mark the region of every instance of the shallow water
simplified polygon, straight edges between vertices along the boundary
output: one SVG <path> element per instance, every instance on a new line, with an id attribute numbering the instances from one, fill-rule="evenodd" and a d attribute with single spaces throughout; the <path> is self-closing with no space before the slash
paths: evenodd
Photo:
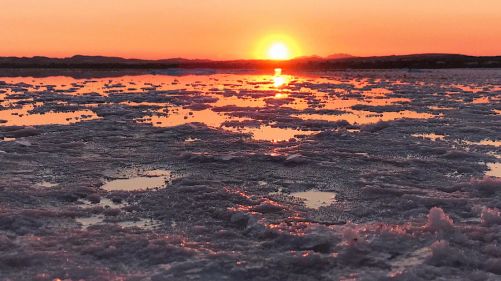
<path id="1" fill-rule="evenodd" d="M 0 84 L 0 247 L 5 251 L 0 259 L 1 271 L 12 280 L 103 279 L 148 279 L 239 280 L 258 275 L 277 279 L 316 280 L 415 280 L 417 276 L 455 280 L 496 280 L 499 273 L 499 241 L 501 181 L 500 166 L 501 70 L 354 70 L 314 73 L 296 73 L 270 70 L 263 73 L 200 71 L 193 73 L 163 73 L 159 70 L 138 75 L 102 72 L 101 78 L 41 77 L 1 77 Z M 80 71 L 76 77 L 91 76 L 89 71 Z"/>
<path id="2" fill-rule="evenodd" d="M 447 136 L 443 135 L 437 134 L 431 133 L 427 134 L 414 134 L 411 136 L 419 138 L 428 139 L 433 141 L 442 140 Z"/>
<path id="3" fill-rule="evenodd" d="M 93 208 L 97 206 L 105 208 L 121 208 L 126 206 L 128 205 L 124 202 L 113 202 L 113 200 L 106 198 L 100 198 L 100 199 L 99 203 L 93 203 L 89 201 L 85 200 L 78 201 L 82 203 L 79 207 L 84 208 Z"/>
<path id="4" fill-rule="evenodd" d="M 319 209 L 317 208 L 328 206 L 334 203 L 336 198 L 336 193 L 332 192 L 324 192 L 316 190 L 308 190 L 310 191 L 290 193 L 290 195 L 301 200 L 304 200 L 305 206 L 312 209 Z"/>
<path id="5" fill-rule="evenodd" d="M 161 225 L 161 221 L 150 219 L 141 219 L 133 221 L 122 221 L 111 223 L 124 228 L 137 228 L 145 230 L 153 230 Z M 94 216 L 86 217 L 76 218 L 76 222 L 81 225 L 82 229 L 86 229 L 92 226 L 102 225 L 106 224 L 104 216 L 96 215 L 92 215 Z"/>
<path id="6" fill-rule="evenodd" d="M 117 222 L 116 224 L 122 227 L 127 228 L 138 228 L 146 230 L 153 230 L 158 227 L 162 225 L 162 222 L 158 220 L 148 219 L 140 219 L 136 221 L 129 221 Z"/>
<path id="7" fill-rule="evenodd" d="M 494 177 L 501 178 L 501 163 L 489 163 L 488 166 L 489 170 L 486 173 L 487 177 L 488 176 Z"/>
<path id="8" fill-rule="evenodd" d="M 168 182 L 171 178 L 171 171 L 165 170 L 151 170 L 149 171 L 140 172 L 138 176 L 130 176 L 129 178 L 121 179 L 116 179 L 106 182 L 101 188 L 108 191 L 142 191 L 151 189 L 164 188 Z"/>
<path id="9" fill-rule="evenodd" d="M 0 120 L 6 121 L 1 125 L 10 126 L 29 126 L 40 125 L 59 124 L 63 125 L 98 119 L 95 113 L 89 110 L 81 110 L 70 112 L 49 112 L 41 114 L 33 113 L 29 113 L 35 108 L 32 106 L 24 106 L 18 110 L 17 108 L 13 109 L 0 110 Z"/>
<path id="10" fill-rule="evenodd" d="M 276 70 L 274 74 L 266 75 L 236 74 L 190 75 L 181 76 L 155 75 L 126 76 L 117 78 L 77 79 L 60 76 L 42 78 L 20 77 L 0 77 L 5 84 L 0 89 L 4 89 L 0 94 L 0 120 L 4 120 L 4 125 L 28 125 L 69 124 L 99 119 L 103 117 L 100 109 L 113 105 L 121 109 L 137 108 L 143 115 L 134 119 L 138 122 L 160 127 L 173 127 L 198 122 L 210 127 L 250 134 L 255 140 L 276 141 L 285 141 L 293 139 L 295 135 L 310 135 L 317 131 L 306 128 L 294 120 L 299 119 L 307 123 L 315 122 L 326 128 L 332 123 L 344 120 L 354 125 L 360 125 L 406 118 L 439 118 L 440 114 L 420 112 L 406 109 L 374 112 L 366 110 L 372 107 L 397 106 L 404 106 L 413 100 L 395 95 L 394 84 L 387 88 L 373 81 L 364 79 L 338 79 L 334 76 L 315 77 L 310 74 L 294 75 L 287 75 L 285 70 Z M 356 106 L 365 106 L 359 110 Z"/>
<path id="11" fill-rule="evenodd" d="M 78 224 L 80 224 L 83 229 L 86 229 L 91 226 L 95 225 L 102 224 L 104 220 L 104 216 L 98 215 L 94 215 L 94 216 L 78 218 L 75 219 Z"/>
<path id="12" fill-rule="evenodd" d="M 469 144 L 489 146 L 501 147 L 501 140 L 492 140 L 486 139 L 478 142 L 466 142 Z"/>
<path id="13" fill-rule="evenodd" d="M 60 184 L 48 182 L 47 181 L 43 181 L 39 183 L 37 183 L 38 186 L 46 188 L 54 188 L 58 186 Z"/>

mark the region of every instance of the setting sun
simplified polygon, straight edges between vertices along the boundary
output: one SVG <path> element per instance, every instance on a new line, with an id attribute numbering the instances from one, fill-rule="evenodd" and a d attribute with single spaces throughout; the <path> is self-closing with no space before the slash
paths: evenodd
<path id="1" fill-rule="evenodd" d="M 276 42 L 278 43 L 273 43 L 270 47 L 267 54 L 269 59 L 276 60 L 285 60 L 290 59 L 290 53 L 288 48 L 285 44 L 281 42 Z"/>
<path id="2" fill-rule="evenodd" d="M 289 60 L 301 55 L 301 50 L 296 42 L 293 37 L 282 34 L 272 34 L 265 37 L 259 41 L 256 50 L 255 57 L 259 59 L 276 60 Z"/>
<path id="3" fill-rule="evenodd" d="M 501 95 L 501 0 L 272 0 L 0 0 L 0 168 L 0 280 L 223 280 L 227 281 L 322 280 L 414 280 L 501 281 L 501 129 Z"/>

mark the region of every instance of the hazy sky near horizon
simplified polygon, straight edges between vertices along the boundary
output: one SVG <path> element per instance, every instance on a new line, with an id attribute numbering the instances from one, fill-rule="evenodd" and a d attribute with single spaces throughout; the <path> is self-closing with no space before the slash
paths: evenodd
<path id="1" fill-rule="evenodd" d="M 151 58 L 183 57 L 220 59 L 255 58 L 258 46 L 264 39 L 277 34 L 285 36 L 296 43 L 302 55 L 327 55 L 335 53 L 347 53 L 360 56 L 441 52 L 477 55 L 501 55 L 501 0 L 267 0 L 61 0 L 1 0 L 0 5 L 0 56 L 28 56 L 39 55 L 61 57 L 77 54 Z"/>

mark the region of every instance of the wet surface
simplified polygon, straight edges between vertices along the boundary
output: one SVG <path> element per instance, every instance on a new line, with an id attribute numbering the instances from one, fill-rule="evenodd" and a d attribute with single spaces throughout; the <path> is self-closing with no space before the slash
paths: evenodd
<path id="1" fill-rule="evenodd" d="M 128 178 L 120 179 L 116 179 L 106 182 L 101 188 L 107 191 L 142 191 L 150 189 L 156 189 L 165 187 L 168 182 L 172 179 L 171 171 L 165 170 L 151 170 L 149 171 L 145 171 L 138 173 L 138 176 L 131 176 Z"/>
<path id="2" fill-rule="evenodd" d="M 468 142 L 469 144 L 480 145 L 491 146 L 500 147 L 501 145 L 501 141 L 497 140 L 490 140 L 486 139 L 488 140 L 482 140 L 478 142 Z"/>
<path id="3" fill-rule="evenodd" d="M 44 181 L 41 182 L 36 184 L 39 186 L 47 188 L 53 188 L 58 186 L 58 184 L 57 183 L 53 183 Z"/>
<path id="4" fill-rule="evenodd" d="M 411 136 L 419 138 L 428 139 L 434 141 L 440 140 L 444 140 L 446 136 L 444 135 L 442 135 L 431 133 L 427 134 L 414 134 Z"/>
<path id="5" fill-rule="evenodd" d="M 2 125 L 11 126 L 28 126 L 41 125 L 58 124 L 65 125 L 89 120 L 98 119 L 95 113 L 89 110 L 82 110 L 70 112 L 49 112 L 42 114 L 32 113 L 36 108 L 29 106 L 18 109 L 12 109 L 0 110 L 0 120 L 4 121 Z"/>
<path id="6" fill-rule="evenodd" d="M 301 200 L 304 200 L 305 206 L 309 208 L 316 209 L 317 209 L 324 206 L 328 206 L 335 202 L 335 198 L 336 194 L 332 192 L 324 192 L 316 190 L 308 190 L 310 191 L 301 192 L 297 192 L 291 193 L 291 197 L 292 196 Z"/>
<path id="7" fill-rule="evenodd" d="M 501 178 L 501 163 L 489 163 L 488 166 L 489 170 L 486 173 L 487 177 L 488 176 L 494 177 Z"/>
<path id="8" fill-rule="evenodd" d="M 218 74 L 203 76 L 188 75 L 179 77 L 163 75 L 126 76 L 112 79 L 94 79 L 80 80 L 63 77 L 41 78 L 5 78 L 3 88 L 7 89 L 0 96 L 0 120 L 6 121 L 5 125 L 28 126 L 54 124 L 68 124 L 101 118 L 107 114 L 124 114 L 120 111 L 111 113 L 105 109 L 114 104 L 122 111 L 135 109 L 136 121 L 160 127 L 173 127 L 191 123 L 202 123 L 210 127 L 245 133 L 257 140 L 272 141 L 286 141 L 297 135 L 313 134 L 314 130 L 305 125 L 316 121 L 321 128 L 330 127 L 329 123 L 346 121 L 353 125 L 360 125 L 406 118 L 420 119 L 437 117 L 440 113 L 415 112 L 404 107 L 412 100 L 397 95 L 391 90 L 384 88 L 367 79 L 359 79 L 339 80 L 335 77 L 306 77 L 285 75 L 281 69 L 276 69 L 274 75 L 252 75 Z M 376 107 L 397 106 L 398 110 L 393 108 L 388 111 Z"/>
<path id="9" fill-rule="evenodd" d="M 139 75 L 76 79 L 62 76 L 42 77 L 0 77 L 0 277 L 12 280 L 423 280 L 498 280 L 500 275 L 501 177 L 499 168 L 501 151 L 501 70 L 396 70 L 289 73 L 285 70 L 262 73 L 201 71 L 195 74 L 169 75 L 158 72 Z"/>

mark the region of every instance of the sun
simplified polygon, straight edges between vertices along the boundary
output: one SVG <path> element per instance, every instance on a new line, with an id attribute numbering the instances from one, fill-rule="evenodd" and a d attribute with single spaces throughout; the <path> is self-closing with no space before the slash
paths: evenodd
<path id="1" fill-rule="evenodd" d="M 286 60 L 291 58 L 290 52 L 289 49 L 285 43 L 281 42 L 274 42 L 276 43 L 272 43 L 268 50 L 267 55 L 268 58 L 272 60 Z"/>
<path id="2" fill-rule="evenodd" d="M 298 45 L 296 40 L 291 36 L 283 34 L 271 34 L 264 36 L 257 42 L 255 50 L 255 59 L 278 60 L 289 60 L 299 56 L 301 56 L 302 52 Z"/>

